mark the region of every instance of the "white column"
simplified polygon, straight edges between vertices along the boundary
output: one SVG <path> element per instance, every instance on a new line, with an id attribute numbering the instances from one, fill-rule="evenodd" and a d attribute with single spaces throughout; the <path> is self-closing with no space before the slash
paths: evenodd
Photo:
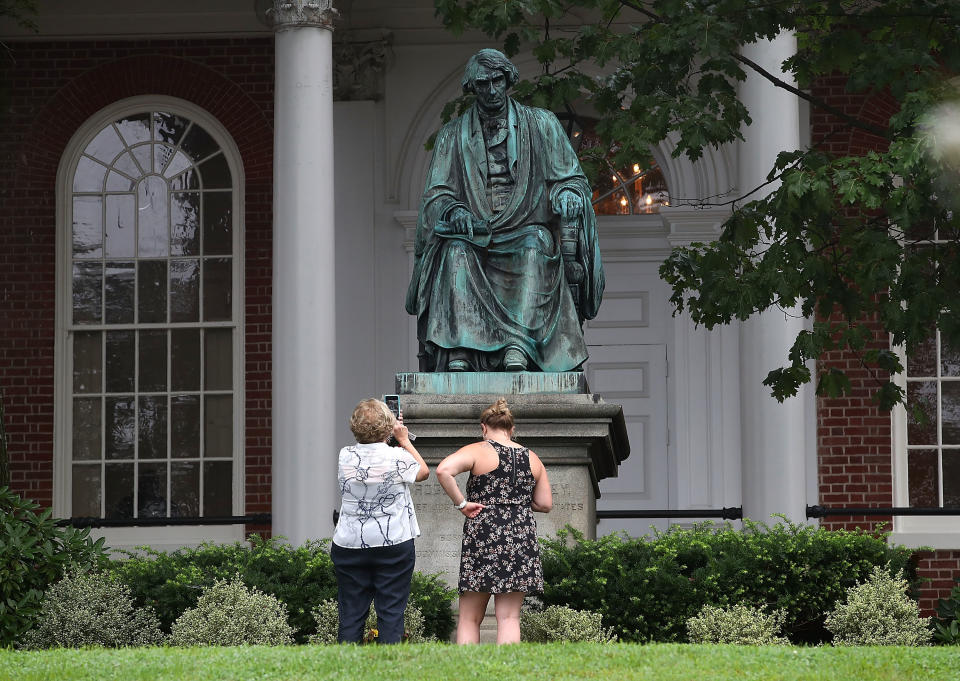
<path id="1" fill-rule="evenodd" d="M 795 522 L 805 522 L 805 505 L 807 501 L 807 461 L 815 440 L 815 432 L 808 432 L 807 410 L 814 408 L 811 390 L 804 386 L 797 396 L 779 403 L 762 383 L 769 371 L 787 363 L 789 349 L 798 332 L 805 328 L 807 323 L 796 310 L 770 309 L 747 320 L 740 328 L 741 381 L 742 501 L 744 517 L 772 523 L 771 514 L 780 512 Z M 763 183 L 779 152 L 800 148 L 799 99 L 746 67 L 748 78 L 740 87 L 740 96 L 754 122 L 744 129 L 745 142 L 740 143 L 738 183 L 741 193 L 746 193 Z M 742 47 L 742 54 L 772 74 L 792 84 L 792 77 L 781 72 L 781 63 L 796 52 L 796 38 L 790 33 L 781 33 L 777 38 Z M 749 198 L 760 198 L 774 188 L 769 186 Z"/>
<path id="2" fill-rule="evenodd" d="M 295 545 L 309 539 L 332 536 L 332 513 L 337 504 L 335 424 L 349 416 L 335 412 L 335 331 L 334 202 L 332 42 L 332 9 L 330 1 L 276 0 L 272 15 L 275 29 L 275 87 L 273 285 L 272 534 L 285 536 Z"/>
<path id="3" fill-rule="evenodd" d="M 739 330 L 737 326 L 722 326 L 709 330 L 696 326 L 686 311 L 673 316 L 673 353 L 670 370 L 673 393 L 671 401 L 671 471 L 673 507 L 688 510 L 700 508 L 711 509 L 740 506 L 741 496 L 740 403 L 729 396 L 739 394 Z M 727 208 L 694 209 L 685 207 L 661 208 L 660 215 L 668 229 L 667 237 L 672 247 L 687 246 L 695 242 L 711 242 L 719 236 L 722 224 L 729 215 Z"/>

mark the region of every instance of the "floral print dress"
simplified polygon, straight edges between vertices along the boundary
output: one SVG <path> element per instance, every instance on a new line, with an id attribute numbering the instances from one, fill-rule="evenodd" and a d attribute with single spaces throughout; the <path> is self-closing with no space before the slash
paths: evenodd
<path id="1" fill-rule="evenodd" d="M 541 593 L 543 589 L 543 576 L 535 521 L 531 505 L 535 482 L 530 465 L 529 450 L 523 447 L 513 448 L 488 439 L 498 454 L 499 466 L 488 473 L 469 476 L 465 495 L 469 501 L 483 504 L 485 508 L 474 518 L 465 519 L 460 566 L 459 590 L 490 593 L 524 592 L 529 593 Z"/>

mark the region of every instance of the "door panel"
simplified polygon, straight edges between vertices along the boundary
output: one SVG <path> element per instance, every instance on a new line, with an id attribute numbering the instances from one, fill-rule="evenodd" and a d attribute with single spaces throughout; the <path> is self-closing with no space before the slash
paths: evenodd
<path id="1" fill-rule="evenodd" d="M 631 449 L 629 457 L 621 464 L 618 477 L 600 481 L 601 496 L 597 501 L 597 510 L 624 510 L 666 508 L 670 506 L 669 491 L 670 487 L 667 451 L 667 377 L 666 344 L 652 345 L 604 345 L 590 347 L 591 357 L 585 369 L 591 392 L 601 395 L 604 401 L 622 405 Z M 666 530 L 666 519 L 611 519 L 601 521 L 597 528 L 597 536 L 622 530 L 633 536 L 647 533 L 651 525 Z"/>

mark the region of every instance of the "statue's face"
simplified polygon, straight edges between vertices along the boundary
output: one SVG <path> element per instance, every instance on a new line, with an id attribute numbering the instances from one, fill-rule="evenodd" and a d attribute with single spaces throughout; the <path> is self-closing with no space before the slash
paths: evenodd
<path id="1" fill-rule="evenodd" d="M 493 114 L 502 112 L 505 107 L 507 99 L 506 93 L 507 85 L 505 74 L 501 71 L 480 65 L 477 75 L 472 83 L 478 104 L 485 112 Z"/>

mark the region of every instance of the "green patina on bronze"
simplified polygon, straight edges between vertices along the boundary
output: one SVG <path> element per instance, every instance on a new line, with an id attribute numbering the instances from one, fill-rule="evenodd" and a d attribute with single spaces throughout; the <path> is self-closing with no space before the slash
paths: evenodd
<path id="1" fill-rule="evenodd" d="M 417 316 L 422 371 L 534 371 L 557 372 L 577 370 L 587 358 L 581 323 L 595 316 L 602 300 L 604 278 L 591 199 L 592 191 L 562 126 L 551 112 L 519 104 L 506 95 L 519 76 L 513 64 L 498 51 L 485 48 L 469 60 L 462 83 L 465 91 L 476 94 L 476 104 L 438 133 L 419 211 L 415 251 L 415 264 L 406 299 L 406 311 Z"/>
<path id="2" fill-rule="evenodd" d="M 490 372 L 413 372 L 396 374 L 396 392 L 400 395 L 498 395 L 508 396 L 544 394 L 589 394 L 584 372 L 516 372 L 512 373 Z"/>

